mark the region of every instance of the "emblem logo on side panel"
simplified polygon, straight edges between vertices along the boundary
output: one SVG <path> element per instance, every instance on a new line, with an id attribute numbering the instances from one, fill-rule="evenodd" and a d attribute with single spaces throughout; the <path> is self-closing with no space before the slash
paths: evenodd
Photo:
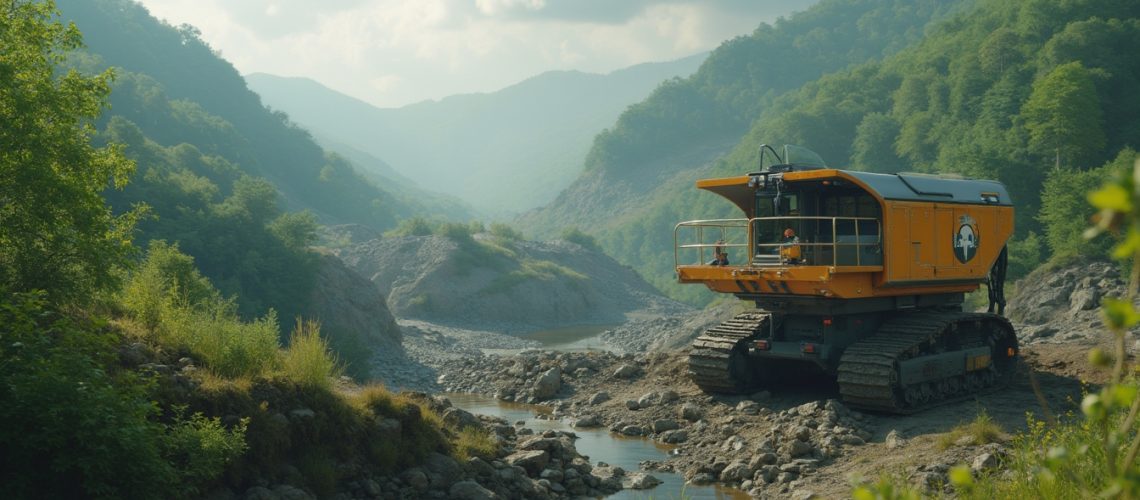
<path id="1" fill-rule="evenodd" d="M 959 225 L 957 230 L 953 237 L 953 245 L 954 253 L 958 261 L 964 264 L 970 261 L 977 253 L 979 245 L 979 235 L 977 231 L 974 219 L 967 215 L 959 218 Z"/>

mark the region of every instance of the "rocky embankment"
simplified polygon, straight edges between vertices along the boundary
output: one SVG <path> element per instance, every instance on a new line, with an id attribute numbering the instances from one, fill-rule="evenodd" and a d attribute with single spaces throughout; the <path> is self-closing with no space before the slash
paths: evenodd
<path id="1" fill-rule="evenodd" d="M 603 253 L 566 241 L 535 242 L 516 240 L 499 240 L 478 233 L 472 240 L 439 236 L 411 236 L 376 239 L 338 250 L 338 256 L 350 267 L 377 285 L 396 317 L 501 333 L 518 333 L 571 325 L 623 323 L 631 318 L 670 315 L 692 309 L 662 296 L 631 269 L 618 263 Z"/>
<path id="2" fill-rule="evenodd" d="M 866 474 L 870 480 L 879 476 L 877 471 L 859 471 L 859 465 L 909 452 L 916 461 L 900 467 L 899 472 L 915 485 L 935 494 L 946 484 L 949 467 L 963 462 L 979 472 L 997 468 L 1007 452 L 1004 444 L 961 441 L 944 450 L 932 450 L 928 435 L 911 445 L 909 432 L 928 434 L 931 427 L 945 431 L 961 422 L 958 411 L 947 410 L 911 417 L 872 414 L 850 409 L 825 390 L 807 388 L 775 393 L 764 391 L 744 397 L 707 396 L 689 382 L 685 373 L 685 356 L 677 353 L 640 355 L 599 352 L 560 353 L 531 350 L 511 356 L 485 356 L 470 358 L 445 369 L 439 381 L 445 391 L 483 393 L 507 401 L 537 403 L 553 408 L 549 418 L 565 420 L 576 428 L 605 428 L 618 435 L 649 438 L 672 448 L 667 459 L 641 464 L 646 471 L 677 472 L 692 484 L 719 484 L 741 489 L 758 498 L 809 497 L 814 494 L 846 496 L 850 490 L 849 475 Z M 1020 419 L 1033 398 L 1031 390 L 1016 397 L 994 396 L 1010 409 L 1010 418 Z"/>
<path id="3" fill-rule="evenodd" d="M 1104 339 L 1105 330 L 1100 308 L 1101 301 L 1107 297 L 1123 297 L 1126 293 L 1126 277 L 1122 277 L 1119 266 L 1110 262 L 1081 260 L 1061 267 L 1044 266 L 1017 282 L 1016 292 L 1008 303 L 1007 316 L 1014 322 L 1021 344 L 1026 345 L 1044 343 L 1089 344 Z"/>
<path id="4" fill-rule="evenodd" d="M 472 414 L 454 406 L 445 398 L 419 395 L 432 410 L 448 422 L 463 428 L 474 427 L 488 432 L 503 445 L 502 453 L 489 461 L 474 456 L 461 463 L 450 457 L 435 453 L 421 466 L 407 469 L 394 476 L 384 477 L 367 476 L 347 484 L 339 498 L 443 498 L 468 500 L 515 499 L 546 499 L 588 496 L 597 497 L 613 493 L 622 489 L 624 471 L 594 466 L 576 450 L 573 434 L 551 430 L 538 434 L 525 427 L 515 426 L 500 418 Z"/>

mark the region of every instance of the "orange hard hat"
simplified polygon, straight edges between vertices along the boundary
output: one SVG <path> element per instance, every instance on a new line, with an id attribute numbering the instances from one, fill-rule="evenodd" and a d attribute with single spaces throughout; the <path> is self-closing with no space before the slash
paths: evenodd
<path id="1" fill-rule="evenodd" d="M 787 228 L 784 232 L 784 237 L 791 237 L 795 236 L 795 233 L 793 229 L 789 228 Z"/>

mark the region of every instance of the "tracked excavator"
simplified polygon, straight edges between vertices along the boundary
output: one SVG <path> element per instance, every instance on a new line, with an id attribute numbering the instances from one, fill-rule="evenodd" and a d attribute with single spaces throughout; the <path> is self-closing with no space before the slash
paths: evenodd
<path id="1" fill-rule="evenodd" d="M 1013 231 L 1013 206 L 1006 188 L 1000 182 L 918 174 L 883 174 L 830 168 L 811 150 L 789 145 L 778 150 L 766 145 L 760 148 L 760 171 L 734 177 L 698 180 L 695 186 L 726 198 L 742 210 L 744 218 L 681 222 L 674 228 L 676 275 L 680 283 L 702 283 L 711 290 L 754 302 L 757 308 L 705 331 L 692 343 L 688 367 L 692 379 L 704 392 L 747 394 L 780 380 L 814 371 L 836 379 L 842 400 L 851 407 L 890 413 L 911 413 L 1000 386 L 1011 377 L 1020 353 L 1013 325 L 1003 316 L 1006 243 Z M 963 312 L 964 295 L 988 285 L 989 312 Z"/>

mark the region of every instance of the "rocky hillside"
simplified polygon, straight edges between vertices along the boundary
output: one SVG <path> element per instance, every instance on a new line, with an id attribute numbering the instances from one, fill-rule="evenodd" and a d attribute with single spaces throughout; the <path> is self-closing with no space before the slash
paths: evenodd
<path id="1" fill-rule="evenodd" d="M 566 241 L 535 242 L 518 240 L 504 241 L 479 234 L 472 238 L 453 238 L 437 235 L 384 238 L 350 246 L 337 252 L 340 258 L 359 273 L 371 279 L 387 298 L 388 305 L 397 317 L 517 333 L 571 325 L 617 324 L 632 318 L 681 312 L 688 307 L 661 296 L 629 267 L 622 265 L 600 252 Z"/>
<path id="2" fill-rule="evenodd" d="M 1106 332 L 1100 310 L 1101 300 L 1107 297 L 1123 297 L 1126 291 L 1126 281 L 1118 265 L 1103 261 L 1081 259 L 1075 262 L 1059 266 L 1043 266 L 1016 283 L 1016 291 L 1008 302 L 1007 315 L 1015 324 L 1021 344 L 1046 343 L 1087 343 L 1102 340 Z"/>

